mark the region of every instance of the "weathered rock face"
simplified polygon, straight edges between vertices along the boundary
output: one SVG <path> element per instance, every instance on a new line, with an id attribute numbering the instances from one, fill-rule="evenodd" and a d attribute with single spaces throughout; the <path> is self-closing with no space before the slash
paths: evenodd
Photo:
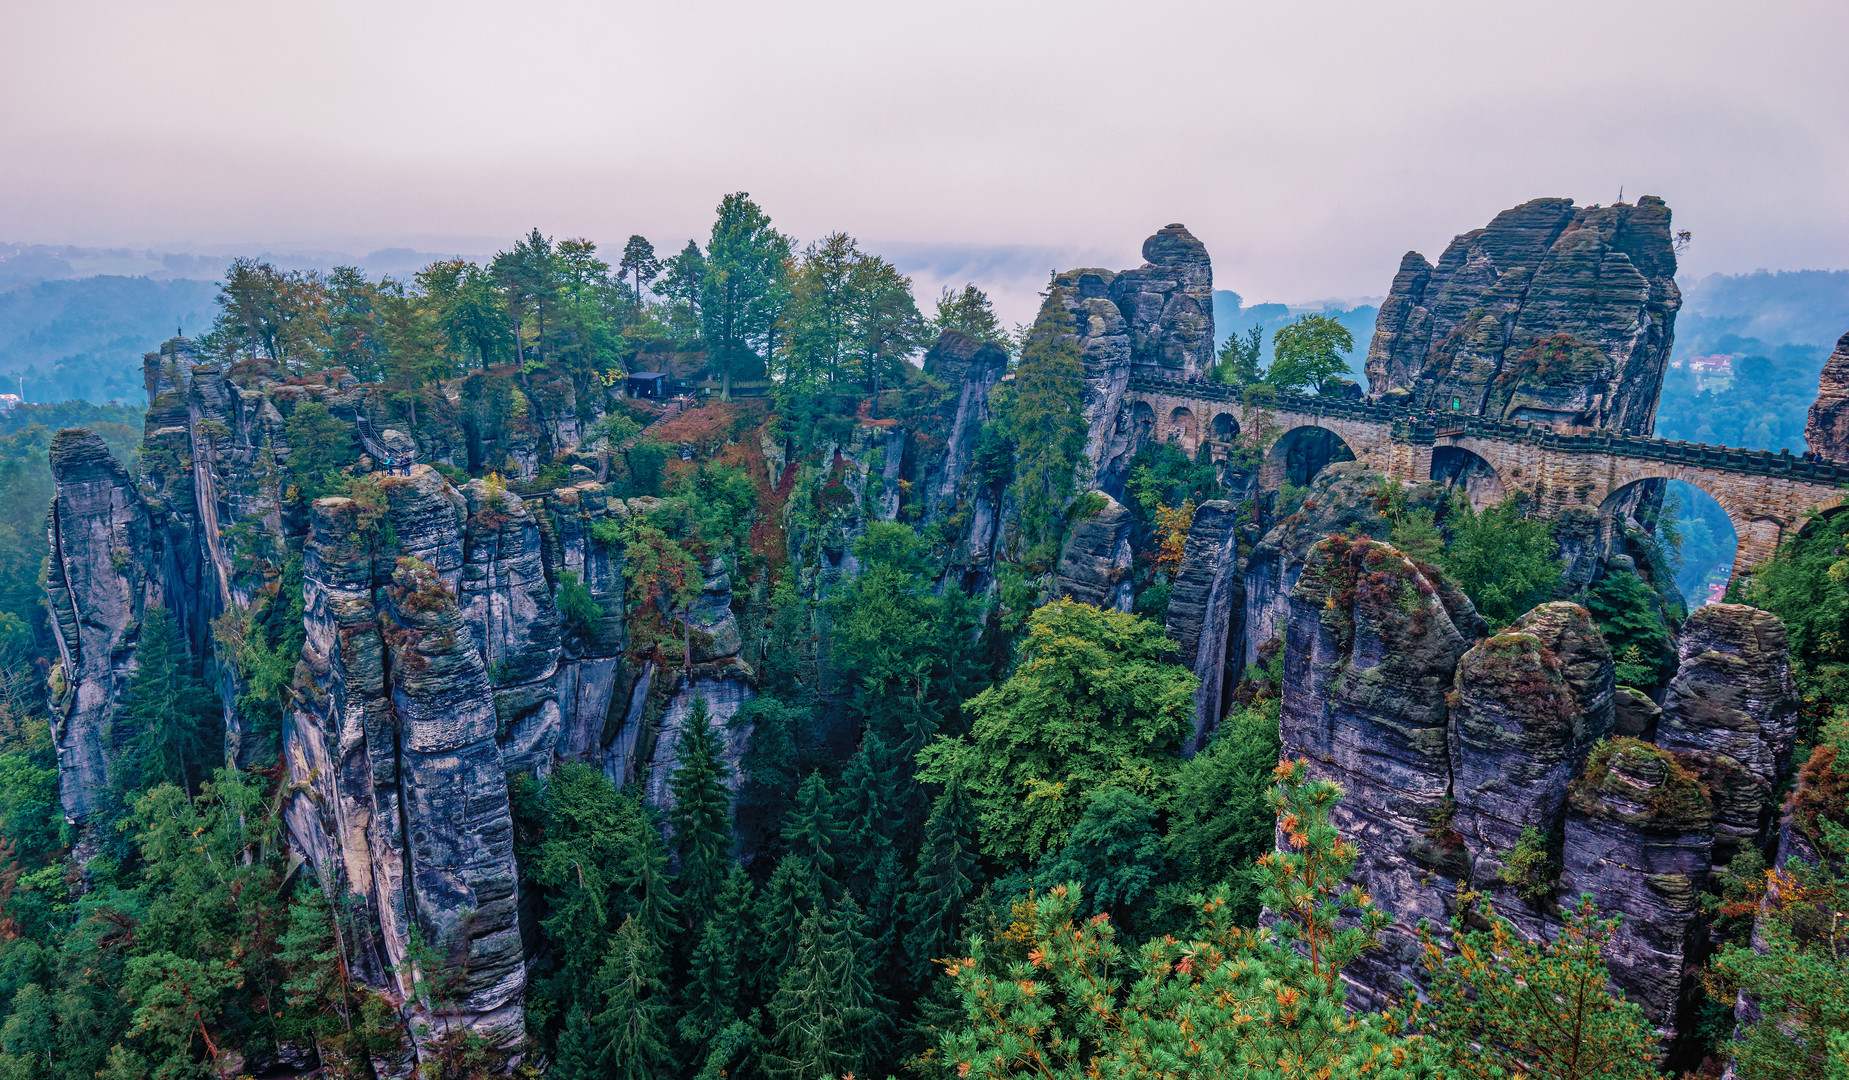
<path id="1" fill-rule="evenodd" d="M 555 687 L 561 721 L 551 748 L 552 761 L 594 759 L 613 724 L 612 715 L 621 716 L 636 677 L 623 660 L 628 645 L 624 616 L 624 554 L 620 547 L 597 540 L 593 532 L 599 523 L 616 524 L 630 513 L 622 500 L 608 495 L 599 483 L 586 482 L 548 494 L 543 511 L 535 515 L 541 533 L 548 577 L 562 583 L 572 578 L 589 591 L 596 612 L 589 622 L 564 620 L 561 657 Z M 508 746 L 515 743 L 517 708 L 505 689 L 496 694 Z M 533 758 L 542 758 L 545 740 L 543 731 L 530 741 Z M 508 753 L 511 769 L 516 755 Z M 548 763 L 534 759 L 535 768 Z"/>
<path id="2" fill-rule="evenodd" d="M 498 687 L 530 683 L 549 678 L 555 671 L 561 648 L 561 626 L 543 561 L 541 535 L 535 518 L 518 495 L 483 480 L 472 480 L 461 491 L 467 507 L 459 604 L 476 640 L 492 682 Z"/>
<path id="3" fill-rule="evenodd" d="M 1311 547 L 1323 538 L 1338 534 L 1384 540 L 1391 534 L 1392 523 L 1386 515 L 1388 478 L 1357 462 L 1340 462 L 1325 467 L 1314 477 L 1299 509 L 1270 529 L 1251 552 L 1245 566 L 1244 663 L 1256 663 L 1258 648 L 1274 638 L 1281 639 L 1290 618 L 1290 597 Z M 1436 510 L 1446 495 L 1442 485 L 1418 485 L 1403 489 L 1409 507 Z"/>
<path id="4" fill-rule="evenodd" d="M 908 435 L 903 428 L 872 425 L 858 425 L 846 441 L 827 445 L 819 458 L 821 465 L 802 465 L 784 513 L 792 564 L 796 572 L 800 592 L 818 599 L 858 575 L 859 561 L 853 550 L 871 520 L 890 520 L 898 506 L 897 488 Z"/>
<path id="5" fill-rule="evenodd" d="M 1112 299 L 1125 318 L 1130 332 L 1132 362 L 1167 369 L 1182 375 L 1200 375 L 1213 365 L 1212 264 L 1204 246 L 1180 223 L 1171 223 L 1147 239 L 1142 248 L 1145 265 L 1119 273 L 1112 283 Z"/>
<path id="6" fill-rule="evenodd" d="M 1195 697 L 1195 728 L 1187 748 L 1191 753 L 1221 718 L 1225 690 L 1237 681 L 1244 649 L 1236 637 L 1243 620 L 1244 587 L 1238 559 L 1237 507 L 1225 500 L 1210 500 L 1197 507 L 1179 568 L 1172 583 L 1166 621 L 1167 630 L 1176 641 L 1178 661 L 1191 668 L 1201 681 Z"/>
<path id="7" fill-rule="evenodd" d="M 1652 737 L 1662 712 L 1661 708 L 1645 694 L 1633 688 L 1620 686 L 1614 688 L 1614 711 L 1613 734 L 1642 739 L 1649 741 Z"/>
<path id="8" fill-rule="evenodd" d="M 1569 783 L 1578 775 L 1593 744 L 1611 733 L 1613 709 L 1612 661 L 1602 638 L 1585 609 L 1571 603 L 1548 603 L 1526 614 L 1512 627 L 1475 645 L 1462 656 L 1457 669 L 1449 735 L 1456 812 L 1453 826 L 1463 835 L 1472 857 L 1471 888 L 1490 894 L 1499 912 L 1516 919 L 1528 933 L 1540 933 L 1540 909 L 1503 878 L 1504 862 L 1530 827 L 1551 844 L 1560 836 Z"/>
<path id="9" fill-rule="evenodd" d="M 1611 742 L 1588 760 L 1585 774 L 1572 788 L 1566 822 L 1559 896 L 1591 895 L 1602 916 L 1624 916 L 1606 955 L 1615 984 L 1641 1005 L 1663 1039 L 1672 1038 L 1693 973 L 1692 950 L 1697 946 L 1701 883 L 1709 872 L 1713 843 L 1711 810 L 1687 758 L 1649 745 L 1628 740 Z"/>
<path id="10" fill-rule="evenodd" d="M 716 558 L 705 569 L 701 594 L 693 603 L 686 620 L 692 632 L 693 661 L 697 664 L 737 656 L 742 648 L 743 641 L 737 618 L 732 610 L 733 590 L 731 579 L 723 560 Z"/>
<path id="11" fill-rule="evenodd" d="M 1789 665 L 1786 628 L 1774 614 L 1745 605 L 1713 604 L 1697 609 L 1684 624 L 1678 646 L 1680 666 L 1667 691 L 1655 741 L 1661 746 L 1691 755 L 1715 797 L 1716 863 L 1728 863 L 1740 846 L 1762 839 L 1771 821 L 1775 788 L 1788 771 L 1796 732 L 1797 703 Z"/>
<path id="12" fill-rule="evenodd" d="M 56 492 L 49 518 L 48 602 L 51 628 L 59 650 L 59 663 L 52 676 L 51 722 L 58 758 L 60 796 L 67 821 L 82 825 L 109 787 L 114 746 L 111 723 L 119 695 L 134 670 L 134 649 L 147 609 L 164 606 L 167 600 L 159 555 L 164 534 L 156 530 L 130 476 L 98 437 L 85 430 L 65 430 L 56 435 L 49 451 Z"/>
<path id="13" fill-rule="evenodd" d="M 1132 518 L 1128 510 L 1108 495 L 1098 493 L 1105 505 L 1095 516 L 1071 527 L 1062 549 L 1053 588 L 1053 597 L 1071 599 L 1098 607 L 1129 612 L 1133 599 L 1130 571 L 1132 564 L 1130 537 Z"/>
<path id="14" fill-rule="evenodd" d="M 1380 397 L 1397 388 L 1410 391 L 1413 406 L 1466 412 L 1520 421 L 1593 426 L 1649 434 L 1673 337 L 1674 316 L 1680 305 L 1668 207 L 1657 197 L 1645 196 L 1635 205 L 1576 208 L 1569 199 L 1538 199 L 1503 212 L 1486 227 L 1456 237 L 1435 266 L 1416 253 L 1407 253 L 1381 310 L 1366 363 L 1371 395 Z"/>
<path id="15" fill-rule="evenodd" d="M 412 998 L 407 955 L 414 931 L 457 964 L 460 985 L 442 1009 L 501 1046 L 521 1038 L 524 973 L 516 916 L 517 896 L 511 821 L 492 687 L 475 633 L 457 600 L 465 568 L 466 500 L 428 466 L 414 466 L 410 476 L 381 478 L 382 517 L 347 498 L 321 499 L 304 553 L 305 646 L 295 689 L 295 715 L 284 757 L 296 792 L 284 815 L 293 841 L 336 897 L 354 896 L 372 918 L 356 921 L 369 932 L 353 944 L 355 977 L 407 1001 Z M 391 550 L 380 546 L 380 524 L 389 525 L 398 542 Z"/>
<path id="16" fill-rule="evenodd" d="M 1455 611 L 1428 575 L 1389 544 L 1334 535 L 1313 545 L 1290 597 L 1291 614 L 1285 637 L 1281 734 L 1284 758 L 1307 757 L 1314 777 L 1340 782 L 1346 794 L 1335 810 L 1334 823 L 1360 850 L 1353 877 L 1396 920 L 1381 937 L 1382 946 L 1345 971 L 1360 1005 L 1371 1008 L 1417 973 L 1419 948 L 1413 928 L 1421 917 L 1443 922 L 1456 884 L 1469 879 L 1469 858 L 1464 838 L 1446 818 L 1451 779 L 1447 734 L 1447 697 L 1459 659 L 1473 642 L 1459 627 L 1477 621 L 1466 600 Z"/>
<path id="17" fill-rule="evenodd" d="M 956 547 L 947 561 L 946 578 L 976 586 L 988 574 L 995 549 L 1003 480 L 974 473 L 982 426 L 993 419 L 988 397 L 1006 372 L 1007 351 L 997 344 L 979 341 L 959 331 L 945 331 L 924 356 L 924 370 L 955 390 L 955 405 L 940 446 L 932 433 L 915 432 L 913 452 L 922 467 L 924 499 L 922 518 L 927 527 L 942 521 L 967 519 Z"/>
<path id="18" fill-rule="evenodd" d="M 1840 339 L 1820 374 L 1818 396 L 1809 411 L 1805 432 L 1806 446 L 1812 452 L 1833 461 L 1849 461 L 1849 333 L 1845 333 Z"/>
<path id="19" fill-rule="evenodd" d="M 1212 367 L 1214 352 L 1211 262 L 1203 245 L 1181 224 L 1169 224 L 1145 241 L 1142 251 L 1146 262 L 1141 268 L 1117 272 L 1093 268 L 1073 270 L 1056 275 L 1042 310 L 1078 348 L 1084 363 L 1084 410 L 1088 431 L 1078 488 L 1097 486 L 1119 495 L 1130 451 L 1128 429 L 1120 430 L 1118 422 L 1123 395 L 1133 365 L 1157 369 L 1172 376 L 1197 376 Z"/>

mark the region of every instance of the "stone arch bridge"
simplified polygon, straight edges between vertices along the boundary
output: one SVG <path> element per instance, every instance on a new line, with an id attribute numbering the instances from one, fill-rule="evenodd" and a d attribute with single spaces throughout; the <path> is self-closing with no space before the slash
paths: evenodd
<path id="1" fill-rule="evenodd" d="M 1607 432 L 1561 432 L 1546 426 L 1471 416 L 1414 413 L 1385 403 L 1288 394 L 1248 398 L 1230 387 L 1137 374 L 1131 377 L 1123 401 L 1125 422 L 1145 428 L 1138 437 L 1177 441 L 1191 455 L 1205 442 L 1218 458 L 1235 453 L 1259 454 L 1260 485 L 1272 490 L 1284 482 L 1292 448 L 1306 438 L 1339 439 L 1358 460 L 1404 483 L 1432 479 L 1435 469 L 1462 471 L 1479 481 L 1469 489 L 1473 498 L 1521 490 L 1545 518 L 1578 508 L 1595 513 L 1608 528 L 1613 498 L 1641 480 L 1682 479 L 1712 496 L 1729 516 L 1737 534 L 1736 571 L 1749 569 L 1771 555 L 1781 541 L 1801 527 L 1807 514 L 1839 507 L 1849 490 L 1849 464 Z"/>

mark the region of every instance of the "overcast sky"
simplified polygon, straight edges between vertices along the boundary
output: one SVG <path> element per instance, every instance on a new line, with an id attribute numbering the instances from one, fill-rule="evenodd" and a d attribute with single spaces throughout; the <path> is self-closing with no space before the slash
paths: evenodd
<path id="1" fill-rule="evenodd" d="M 1450 237 L 1529 197 L 1562 195 L 1589 204 L 1660 193 L 1694 237 L 1684 272 L 1849 267 L 1849 3 L 1305 2 L 690 3 L 99 2 L 0 0 L 0 241 L 102 245 L 298 245 L 357 251 L 404 244 L 421 250 L 492 251 L 529 226 L 618 247 L 634 231 L 667 248 L 704 235 L 723 192 L 749 190 L 783 229 L 806 241 L 838 228 L 879 245 L 1027 246 L 1024 258 L 1136 265 L 1141 238 L 1166 222 L 1183 221 L 1210 247 L 1218 285 L 1264 301 L 1381 295 L 1407 248 L 1435 256 Z"/>

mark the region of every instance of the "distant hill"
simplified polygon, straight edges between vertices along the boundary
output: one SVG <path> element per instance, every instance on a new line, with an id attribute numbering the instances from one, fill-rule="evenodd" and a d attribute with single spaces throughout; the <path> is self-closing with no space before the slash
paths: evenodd
<path id="1" fill-rule="evenodd" d="M 1684 303 L 1677 322 L 1677 351 L 1710 352 L 1713 344 L 1725 336 L 1759 340 L 1772 345 L 1831 345 L 1849 329 L 1849 270 L 1828 271 L 1814 270 L 1770 272 L 1762 270 L 1748 274 L 1728 275 L 1714 274 L 1682 284 Z"/>
<path id="2" fill-rule="evenodd" d="M 75 399 L 104 403 L 115 400 L 138 405 L 144 398 L 140 358 L 182 327 L 189 333 L 204 333 L 213 318 L 217 281 L 235 254 L 0 243 L 0 392 L 19 392 L 21 375 L 28 402 L 56 402 Z M 340 264 L 358 265 L 372 274 L 407 275 L 447 254 L 394 246 L 361 256 L 332 251 L 252 249 L 236 253 L 261 258 L 282 269 L 325 269 Z"/>
<path id="3" fill-rule="evenodd" d="M 1815 397 L 1819 373 L 1836 340 L 1849 329 L 1849 271 L 1756 272 L 1742 275 L 1712 275 L 1684 285 L 1684 307 L 1677 319 L 1675 347 L 1658 410 L 1656 430 L 1662 437 L 1756 449 L 1804 449 L 1803 430 L 1808 409 Z M 1701 389 L 1688 361 L 1697 357 L 1725 357 L 1733 375 L 1731 381 Z"/>
<path id="4" fill-rule="evenodd" d="M 25 399 L 36 403 L 77 399 L 139 403 L 144 399 L 140 357 L 183 327 L 193 333 L 204 332 L 212 318 L 216 283 L 198 280 L 155 280 L 145 277 L 98 276 L 89 278 L 42 281 L 0 289 L 0 391 L 18 392 L 22 375 Z"/>

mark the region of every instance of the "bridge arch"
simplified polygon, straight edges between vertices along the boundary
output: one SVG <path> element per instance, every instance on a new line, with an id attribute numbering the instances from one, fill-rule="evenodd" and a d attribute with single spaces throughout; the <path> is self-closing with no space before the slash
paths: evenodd
<path id="1" fill-rule="evenodd" d="M 1156 416 L 1153 408 L 1145 401 L 1138 400 L 1131 403 L 1128 408 L 1128 416 L 1131 435 L 1129 452 L 1133 454 L 1139 448 L 1155 437 Z"/>
<path id="2" fill-rule="evenodd" d="M 1187 406 L 1180 406 L 1173 409 L 1169 415 L 1164 435 L 1164 440 L 1178 443 L 1190 458 L 1194 455 L 1200 444 L 1200 430 L 1194 414 Z"/>
<path id="3" fill-rule="evenodd" d="M 1735 563 L 1736 572 L 1753 567 L 1774 553 L 1779 543 L 1803 524 L 1809 514 L 1827 512 L 1843 505 L 1847 492 L 1771 476 L 1746 474 L 1691 464 L 1619 459 L 1603 491 L 1595 496 L 1602 507 L 1613 495 L 1642 479 L 1680 480 L 1708 494 L 1722 507 L 1735 529 L 1738 542 Z"/>
<path id="4" fill-rule="evenodd" d="M 1236 417 L 1231 412 L 1219 412 L 1212 420 L 1213 440 L 1220 442 L 1230 443 L 1236 440 L 1240 433 L 1240 426 Z"/>
<path id="5" fill-rule="evenodd" d="M 1480 511 L 1501 501 L 1508 490 L 1497 468 L 1483 456 L 1468 447 L 1453 445 L 1436 445 L 1432 451 L 1429 478 L 1463 492 L 1473 509 Z"/>
<path id="6" fill-rule="evenodd" d="M 1598 504 L 1597 517 L 1600 534 L 1608 541 L 1615 540 L 1616 513 L 1630 495 L 1636 493 L 1639 485 L 1652 480 L 1680 480 L 1715 502 L 1725 514 L 1735 536 L 1733 559 L 1728 569 L 1729 577 L 1747 567 L 1751 567 L 1775 550 L 1783 534 L 1786 523 L 1744 503 L 1723 485 L 1717 484 L 1697 470 L 1670 466 L 1636 470 L 1643 474 L 1614 483 L 1602 496 Z M 1698 605 L 1703 598 L 1690 597 L 1691 606 Z"/>
<path id="7" fill-rule="evenodd" d="M 1357 455 L 1345 439 L 1330 428 L 1316 425 L 1303 425 L 1289 429 L 1274 442 L 1267 456 L 1267 480 L 1284 481 L 1296 486 L 1304 486 L 1329 463 L 1357 460 Z M 1267 482 L 1266 487 L 1277 486 Z"/>

